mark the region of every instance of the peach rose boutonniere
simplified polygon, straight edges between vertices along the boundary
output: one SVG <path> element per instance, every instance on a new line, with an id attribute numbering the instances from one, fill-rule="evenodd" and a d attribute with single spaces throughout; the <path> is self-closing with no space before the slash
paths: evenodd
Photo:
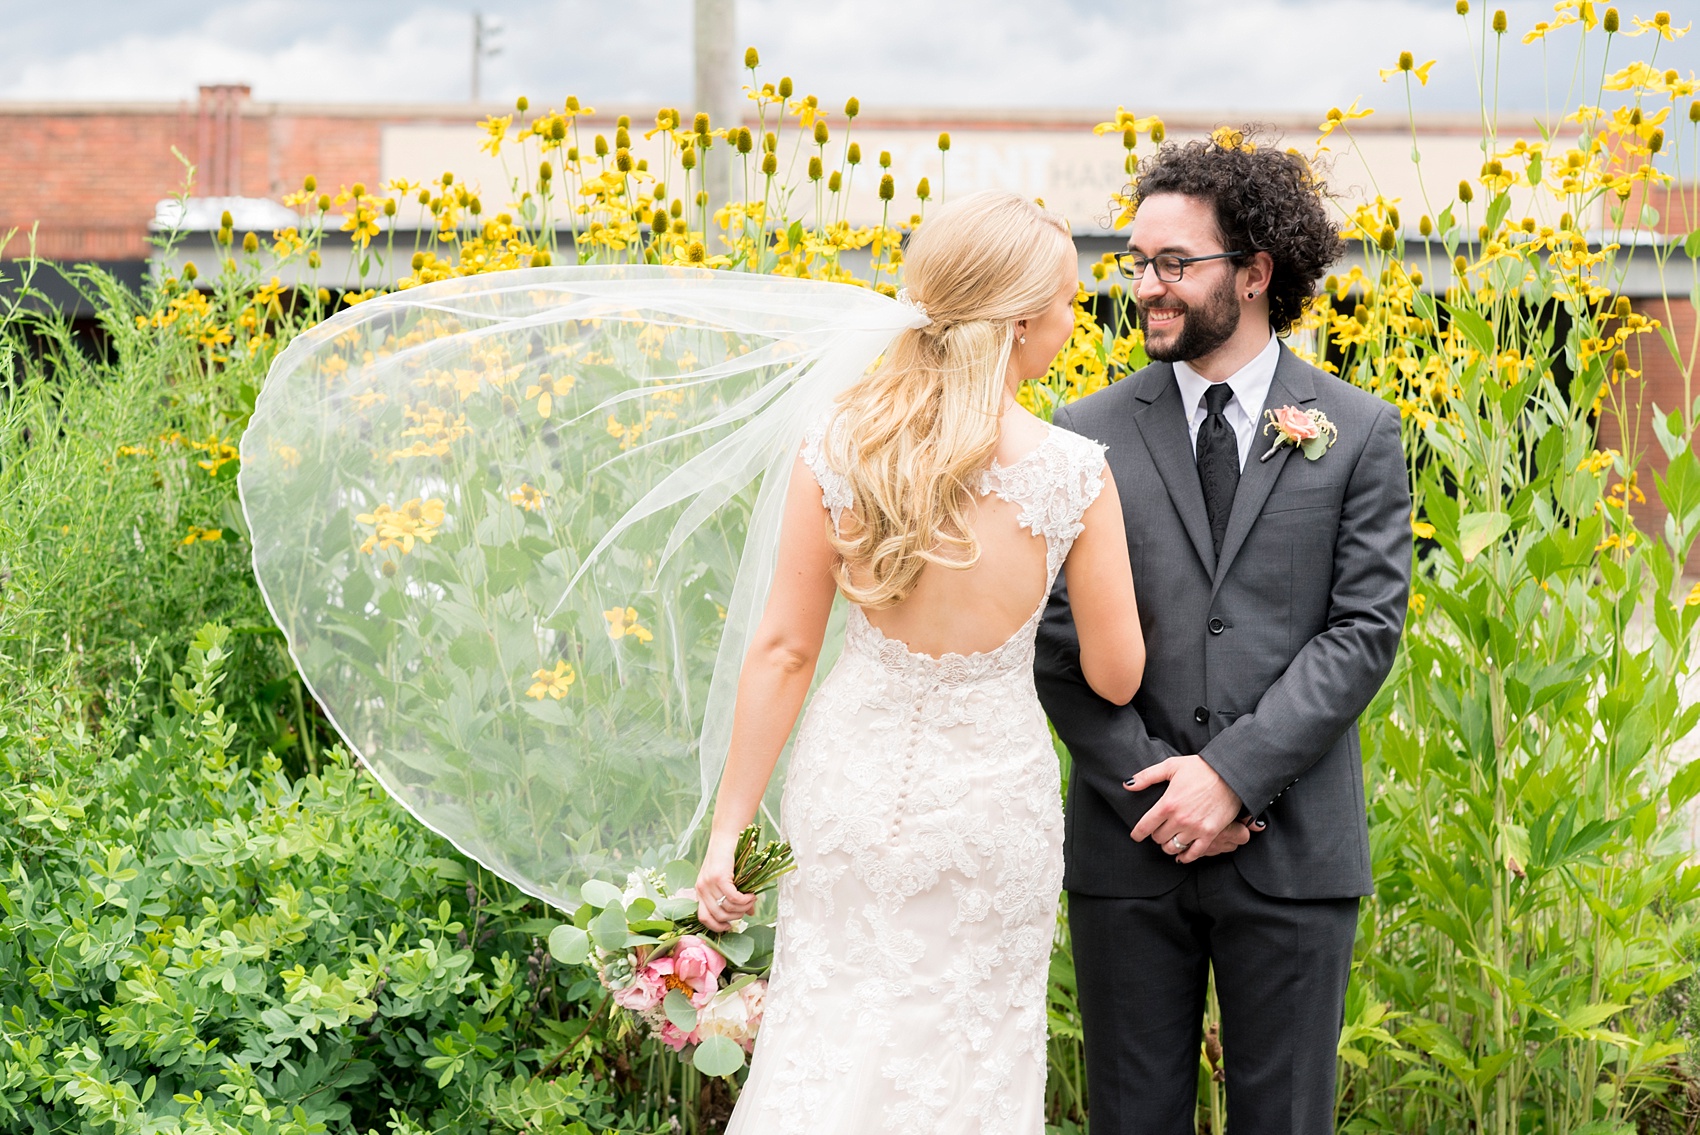
<path id="1" fill-rule="evenodd" d="M 1322 411 L 1315 409 L 1304 411 L 1290 405 L 1265 411 L 1266 423 L 1262 431 L 1267 434 L 1272 430 L 1276 432 L 1275 441 L 1259 460 L 1266 461 L 1285 443 L 1301 450 L 1307 460 L 1317 460 L 1337 441 L 1338 429 Z"/>

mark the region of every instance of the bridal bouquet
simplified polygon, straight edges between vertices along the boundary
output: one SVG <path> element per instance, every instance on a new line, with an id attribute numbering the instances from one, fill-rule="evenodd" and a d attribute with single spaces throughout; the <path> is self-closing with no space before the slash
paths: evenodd
<path id="1" fill-rule="evenodd" d="M 662 868 L 631 871 L 623 889 L 596 879 L 582 885 L 581 902 L 570 922 L 556 927 L 548 939 L 554 957 L 567 964 L 592 964 L 616 1011 L 627 1016 L 636 1027 L 667 1045 L 707 1075 L 727 1076 L 741 1068 L 760 1028 L 774 937 L 773 924 L 743 918 L 724 934 L 711 933 L 696 917 L 695 866 L 681 859 Z M 743 894 L 761 894 L 795 866 L 789 845 L 771 840 L 757 848 L 758 830 L 753 824 L 741 833 L 735 852 L 734 883 Z"/>

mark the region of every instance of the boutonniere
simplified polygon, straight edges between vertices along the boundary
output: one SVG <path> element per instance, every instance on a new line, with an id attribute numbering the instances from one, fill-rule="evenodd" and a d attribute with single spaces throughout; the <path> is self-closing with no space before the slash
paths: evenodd
<path id="1" fill-rule="evenodd" d="M 1261 456 L 1260 461 L 1267 461 L 1284 444 L 1290 444 L 1301 450 L 1308 460 L 1317 460 L 1337 441 L 1338 429 L 1322 411 L 1315 409 L 1304 411 L 1290 405 L 1265 411 L 1266 423 L 1262 433 L 1276 432 L 1276 439 L 1269 449 Z"/>

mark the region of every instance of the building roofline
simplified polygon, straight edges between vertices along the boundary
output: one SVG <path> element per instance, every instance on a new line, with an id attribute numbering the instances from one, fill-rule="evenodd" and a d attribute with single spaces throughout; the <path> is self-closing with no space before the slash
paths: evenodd
<path id="1" fill-rule="evenodd" d="M 1087 129 L 1114 116 L 1108 109 L 1062 108 L 877 107 L 865 105 L 855 124 L 859 128 L 912 128 L 917 126 L 970 129 Z M 349 103 L 247 100 L 237 105 L 244 118 L 295 117 L 366 119 L 399 124 L 407 122 L 457 124 L 513 112 L 509 102 Z M 171 101 L 57 100 L 0 100 L 0 118 L 95 116 L 174 116 L 199 113 L 200 103 L 194 98 Z M 1225 124 L 1239 125 L 1251 122 L 1282 132 L 1315 132 L 1322 111 L 1277 113 L 1223 109 L 1154 111 L 1170 131 L 1197 132 Z M 1429 133 L 1477 133 L 1481 119 L 1476 112 L 1420 112 L 1414 117 L 1419 131 Z M 629 115 L 635 124 L 650 125 L 657 109 L 655 105 L 602 104 L 585 122 L 612 123 L 619 115 Z M 1388 114 L 1381 121 L 1361 120 L 1353 124 L 1354 134 L 1404 133 L 1410 129 L 1405 117 Z M 1502 128 L 1533 127 L 1534 116 L 1512 113 L 1501 115 Z M 842 110 L 828 106 L 828 121 L 842 121 Z"/>

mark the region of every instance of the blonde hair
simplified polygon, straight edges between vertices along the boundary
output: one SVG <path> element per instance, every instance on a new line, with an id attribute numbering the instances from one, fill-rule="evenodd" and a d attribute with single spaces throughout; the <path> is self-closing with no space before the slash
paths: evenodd
<path id="1" fill-rule="evenodd" d="M 848 479 L 853 501 L 829 537 L 840 559 L 833 572 L 840 587 L 851 601 L 872 609 L 891 607 L 909 596 L 927 563 L 963 570 L 977 563 L 981 549 L 966 519 L 980 479 L 996 449 L 1015 320 L 1036 316 L 1056 297 L 1060 254 L 1074 246 L 1062 218 L 1013 193 L 988 191 L 967 195 L 939 209 L 917 230 L 905 253 L 906 292 L 931 317 L 930 325 L 901 332 L 875 370 L 841 395 L 827 438 L 827 463 Z"/>

